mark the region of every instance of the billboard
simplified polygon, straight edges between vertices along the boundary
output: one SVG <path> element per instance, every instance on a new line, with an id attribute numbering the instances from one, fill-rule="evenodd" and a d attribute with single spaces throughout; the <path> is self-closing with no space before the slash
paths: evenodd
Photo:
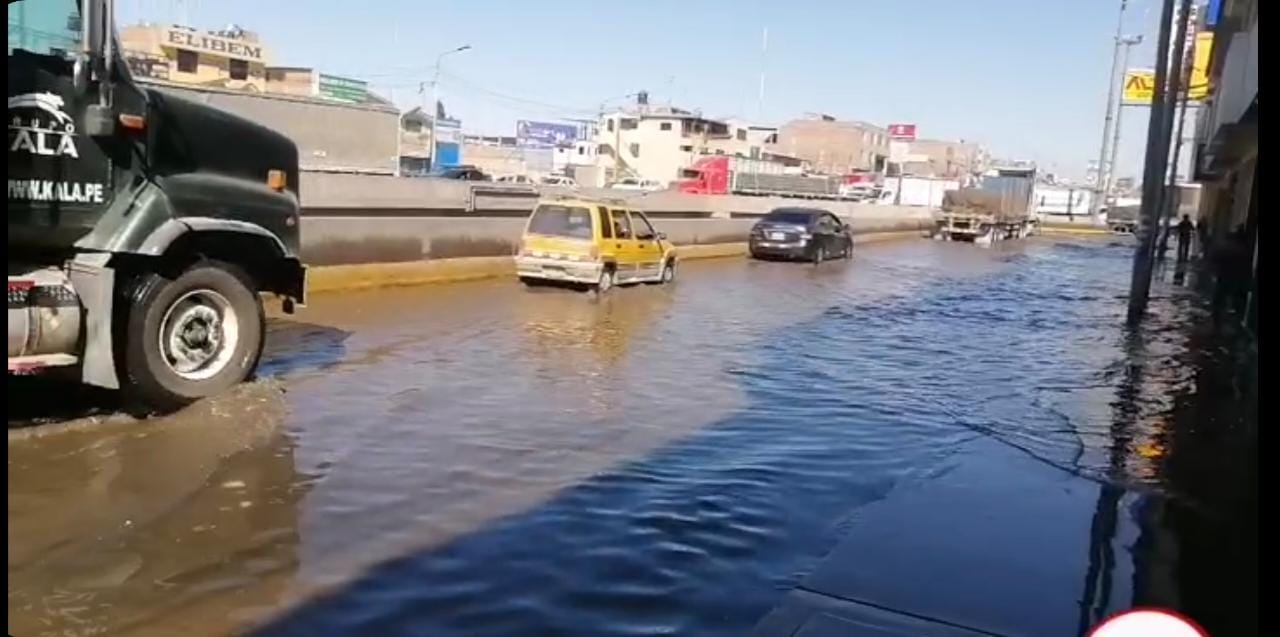
<path id="1" fill-rule="evenodd" d="M 890 124 L 887 128 L 889 137 L 894 140 L 913 141 L 916 139 L 916 124 L 900 124 Z"/>
<path id="2" fill-rule="evenodd" d="M 1188 87 L 1189 91 L 1188 98 L 1194 101 L 1203 100 L 1209 93 L 1210 84 L 1208 69 L 1213 43 L 1213 32 L 1198 33 L 1195 39 L 1191 70 Z M 1127 104 L 1150 105 L 1153 101 L 1155 71 L 1148 69 L 1130 69 L 1125 72 L 1123 91 L 1123 102 Z"/>
<path id="3" fill-rule="evenodd" d="M 523 120 L 518 120 L 516 126 L 516 136 L 518 145 L 528 147 L 553 147 L 568 144 L 579 138 L 578 127 L 573 125 Z"/>
<path id="4" fill-rule="evenodd" d="M 368 92 L 367 82 L 321 73 L 318 79 L 318 92 L 320 96 L 336 101 L 351 103 L 362 103 L 366 101 Z"/>

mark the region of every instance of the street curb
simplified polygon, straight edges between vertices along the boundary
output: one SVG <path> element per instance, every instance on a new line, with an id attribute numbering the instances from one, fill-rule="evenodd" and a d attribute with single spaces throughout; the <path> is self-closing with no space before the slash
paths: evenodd
<path id="1" fill-rule="evenodd" d="M 1111 231 L 1107 229 L 1093 228 L 1076 228 L 1048 226 L 1042 226 L 1038 229 L 1040 234 L 1084 235 L 1088 236 L 1107 235 L 1112 235 Z"/>
<path id="2" fill-rule="evenodd" d="M 315 266 L 308 269 L 308 292 L 312 294 L 391 287 L 463 282 L 515 276 L 514 259 L 507 256 L 468 257 L 402 262 Z M 744 256 L 748 251 L 747 242 L 683 245 L 676 247 L 677 258 L 681 260 L 695 260 Z M 861 244 L 923 237 L 920 230 L 861 233 L 854 236 L 855 244 Z"/>

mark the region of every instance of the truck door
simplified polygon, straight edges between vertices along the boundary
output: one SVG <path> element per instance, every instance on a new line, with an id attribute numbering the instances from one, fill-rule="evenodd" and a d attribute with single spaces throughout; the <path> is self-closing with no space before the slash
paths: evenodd
<path id="1" fill-rule="evenodd" d="M 8 3 L 9 29 L 8 72 L 8 192 L 9 244 L 36 247 L 68 247 L 91 229 L 111 197 L 112 162 L 102 144 L 112 142 L 109 138 L 98 140 L 83 134 L 86 109 L 100 99 L 95 89 L 77 91 L 73 84 L 73 56 L 81 46 L 80 3 L 70 0 L 28 0 Z"/>

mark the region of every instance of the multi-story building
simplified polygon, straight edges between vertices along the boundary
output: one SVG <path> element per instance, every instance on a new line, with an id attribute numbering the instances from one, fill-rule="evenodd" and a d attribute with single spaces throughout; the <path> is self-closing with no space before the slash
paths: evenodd
<path id="1" fill-rule="evenodd" d="M 268 51 L 255 33 L 234 26 L 222 31 L 200 31 L 186 26 L 145 23 L 126 27 L 120 33 L 121 46 L 135 76 L 180 83 L 265 92 L 267 88 Z"/>
<path id="2" fill-rule="evenodd" d="M 778 127 L 758 125 L 739 118 L 730 118 L 724 121 L 728 128 L 728 134 L 723 137 L 715 137 L 708 140 L 708 148 L 712 154 L 721 154 L 754 159 L 762 159 L 767 152 L 767 148 L 777 143 Z"/>
<path id="3" fill-rule="evenodd" d="M 1257 182 L 1259 105 L 1258 100 L 1259 40 L 1258 0 L 1223 0 L 1211 4 L 1204 21 L 1213 32 L 1213 45 L 1209 68 L 1209 95 L 1200 109 L 1196 127 L 1195 180 L 1202 185 L 1200 210 L 1201 222 L 1209 224 L 1211 245 L 1230 246 L 1232 241 L 1244 241 L 1253 255 L 1252 274 L 1246 283 L 1250 292 L 1246 321 L 1256 330 L 1257 324 L 1258 186 Z M 1238 229 L 1243 230 L 1243 237 L 1232 237 Z"/>
<path id="4" fill-rule="evenodd" d="M 904 174 L 952 179 L 961 179 L 982 174 L 989 164 L 989 155 L 980 145 L 962 140 L 958 141 L 920 139 L 909 142 L 908 161 L 903 163 Z"/>
<path id="5" fill-rule="evenodd" d="M 833 174 L 844 174 L 858 170 L 873 171 L 882 171 L 889 154 L 889 142 L 887 130 L 881 127 L 858 121 L 838 120 L 828 115 L 819 115 L 809 118 L 790 121 L 777 131 L 777 143 L 772 146 L 771 150 L 807 161 L 815 171 Z"/>
<path id="6" fill-rule="evenodd" d="M 618 111 L 604 116 L 596 130 L 597 162 L 604 169 L 606 182 L 628 177 L 634 177 L 666 183 L 681 178 L 683 169 L 689 166 L 701 155 L 714 154 L 719 144 L 732 139 L 729 124 L 723 121 L 707 118 L 696 113 L 668 106 L 651 106 L 647 104 L 639 104 L 634 108 Z M 725 154 L 722 146 L 719 154 Z"/>

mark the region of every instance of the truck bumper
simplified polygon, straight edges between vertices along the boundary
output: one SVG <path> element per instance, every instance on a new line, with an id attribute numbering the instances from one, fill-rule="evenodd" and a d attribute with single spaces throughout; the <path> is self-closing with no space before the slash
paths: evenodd
<path id="1" fill-rule="evenodd" d="M 518 276 L 523 279 L 534 279 L 559 282 L 593 284 L 599 281 L 603 267 L 602 262 L 587 262 L 545 258 L 520 256 L 516 258 L 516 268 Z"/>

